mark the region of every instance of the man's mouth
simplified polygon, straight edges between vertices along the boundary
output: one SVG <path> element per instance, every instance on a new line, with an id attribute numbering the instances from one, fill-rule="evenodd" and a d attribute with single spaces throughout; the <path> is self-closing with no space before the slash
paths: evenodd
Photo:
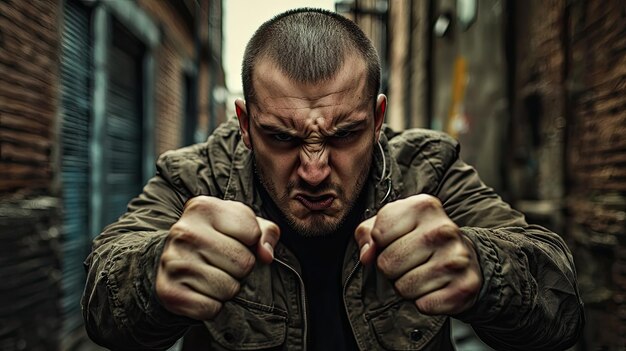
<path id="1" fill-rule="evenodd" d="M 302 194 L 298 194 L 295 198 L 302 203 L 305 207 L 311 211 L 321 211 L 326 209 L 330 207 L 334 201 L 335 197 L 331 195 L 311 196 Z"/>

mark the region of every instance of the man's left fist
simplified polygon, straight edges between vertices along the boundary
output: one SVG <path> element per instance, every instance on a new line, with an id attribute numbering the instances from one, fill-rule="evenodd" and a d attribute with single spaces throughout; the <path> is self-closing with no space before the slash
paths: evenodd
<path id="1" fill-rule="evenodd" d="M 361 223 L 355 231 L 355 238 L 360 248 L 360 259 L 363 264 L 369 264 L 375 260 L 379 270 L 392 281 L 398 294 L 404 298 L 414 300 L 419 310 L 423 313 L 432 315 L 437 314 L 454 315 L 462 312 L 474 305 L 482 285 L 482 274 L 474 246 L 470 239 L 461 234 L 460 228 L 447 216 L 438 198 L 429 195 L 421 194 L 390 203 L 381 208 L 377 215 Z"/>

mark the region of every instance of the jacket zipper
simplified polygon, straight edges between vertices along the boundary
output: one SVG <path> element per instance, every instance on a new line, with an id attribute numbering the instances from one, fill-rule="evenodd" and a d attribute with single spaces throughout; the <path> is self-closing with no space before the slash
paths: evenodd
<path id="1" fill-rule="evenodd" d="M 355 335 L 354 330 L 355 329 L 351 319 L 350 316 L 347 305 L 346 297 L 347 293 L 347 287 L 349 282 L 354 274 L 360 266 L 361 265 L 360 261 L 357 261 L 357 262 L 347 277 L 343 287 L 343 296 L 342 296 L 344 304 L 344 308 L 346 313 L 346 316 L 349 322 L 353 335 Z M 359 346 L 358 340 L 355 340 L 357 344 L 357 347 L 361 348 Z"/>
<path id="2" fill-rule="evenodd" d="M 304 282 L 300 274 L 292 267 L 286 263 L 275 257 L 274 260 L 285 267 L 293 272 L 297 276 L 300 283 L 301 290 L 302 296 L 302 310 L 304 327 L 303 344 L 303 349 L 306 351 L 307 349 L 307 334 L 308 330 L 307 321 L 307 301 L 305 287 Z"/>

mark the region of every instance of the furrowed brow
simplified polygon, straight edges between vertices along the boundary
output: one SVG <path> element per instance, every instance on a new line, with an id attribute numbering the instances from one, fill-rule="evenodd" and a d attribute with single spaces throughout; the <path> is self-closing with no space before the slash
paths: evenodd
<path id="1" fill-rule="evenodd" d="M 364 126 L 367 122 L 368 121 L 364 119 L 362 120 L 356 120 L 343 122 L 339 123 L 336 127 L 336 129 L 347 130 L 357 129 L 358 128 Z"/>
<path id="2" fill-rule="evenodd" d="M 268 124 L 259 123 L 259 128 L 268 133 L 282 133 L 293 134 L 293 132 L 291 129 L 280 126 Z"/>

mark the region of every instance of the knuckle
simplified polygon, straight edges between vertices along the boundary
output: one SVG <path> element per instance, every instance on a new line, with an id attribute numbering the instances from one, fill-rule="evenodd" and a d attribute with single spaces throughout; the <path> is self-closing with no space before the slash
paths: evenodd
<path id="1" fill-rule="evenodd" d="M 440 304 L 441 306 L 441 301 L 437 298 L 431 295 L 432 296 L 427 296 L 420 298 L 416 301 L 416 305 L 419 310 L 423 313 L 429 315 L 436 314 L 437 312 L 437 308 Z"/>
<path id="2" fill-rule="evenodd" d="M 398 203 L 393 202 L 387 204 L 378 211 L 376 215 L 376 219 L 372 226 L 372 235 L 376 230 L 380 230 L 381 227 L 385 227 L 389 225 L 394 220 L 395 216 L 399 211 L 402 205 Z"/>
<path id="3" fill-rule="evenodd" d="M 222 303 L 216 300 L 211 299 L 205 302 L 201 303 L 200 304 L 199 308 L 200 310 L 202 315 L 207 319 L 211 319 L 215 317 L 221 310 L 222 306 Z"/>
<path id="4" fill-rule="evenodd" d="M 182 295 L 176 288 L 176 284 L 170 284 L 162 280 L 157 279 L 156 285 L 155 287 L 158 298 L 163 305 L 169 309 L 174 308 L 183 304 L 183 300 Z"/>
<path id="5" fill-rule="evenodd" d="M 392 274 L 393 267 L 397 266 L 396 265 L 396 262 L 394 257 L 390 254 L 383 251 L 378 257 L 377 260 L 377 266 L 382 273 L 388 276 Z"/>
<path id="6" fill-rule="evenodd" d="M 462 271 L 466 269 L 469 265 L 470 261 L 468 257 L 464 255 L 451 255 L 442 263 L 440 271 L 447 272 L 453 272 Z"/>
<path id="7" fill-rule="evenodd" d="M 251 272 L 254 267 L 256 262 L 256 258 L 253 254 L 249 253 L 245 253 L 247 254 L 241 255 L 241 257 L 237 261 L 239 268 L 242 273 L 242 276 L 246 276 Z"/>
<path id="8" fill-rule="evenodd" d="M 272 222 L 268 225 L 269 234 L 270 233 L 276 239 L 280 238 L 280 229 L 278 225 Z"/>
<path id="9" fill-rule="evenodd" d="M 160 258 L 160 267 L 163 268 L 167 269 L 169 267 L 170 263 L 174 261 L 175 259 L 175 255 L 172 251 L 172 247 L 166 247 L 163 251 Z"/>
<path id="10" fill-rule="evenodd" d="M 217 199 L 213 197 L 204 195 L 200 195 L 192 198 L 187 201 L 185 205 L 185 211 L 192 211 L 203 210 L 208 208 L 212 208 L 216 203 Z"/>
<path id="11" fill-rule="evenodd" d="M 427 231 L 423 234 L 423 241 L 427 244 L 432 246 L 435 245 L 435 246 L 450 241 L 458 236 L 458 227 L 453 223 L 446 223 L 439 225 L 434 228 Z"/>
<path id="12" fill-rule="evenodd" d="M 355 231 L 354 237 L 357 243 L 361 246 L 368 242 L 372 236 L 370 229 L 364 225 L 359 225 Z"/>
<path id="13" fill-rule="evenodd" d="M 391 202 L 382 206 L 378 211 L 376 215 L 377 218 L 380 219 L 385 217 L 394 212 L 394 208 L 393 210 L 394 205 L 396 205 L 396 202 Z"/>
<path id="14" fill-rule="evenodd" d="M 170 236 L 174 236 L 175 237 L 183 235 L 193 235 L 193 232 L 192 227 L 189 223 L 189 221 L 182 219 L 181 218 L 178 222 L 174 223 L 170 229 Z"/>
<path id="15" fill-rule="evenodd" d="M 462 272 L 468 269 L 472 263 L 472 255 L 464 245 L 463 243 L 456 241 L 452 241 L 442 248 L 442 251 L 440 255 L 441 259 L 439 266 L 441 272 Z"/>
<path id="16" fill-rule="evenodd" d="M 383 217 L 383 219 L 379 222 L 378 222 L 376 226 L 372 228 L 371 232 L 371 236 L 375 241 L 380 242 L 386 237 L 388 232 L 386 229 L 388 227 L 386 224 L 385 217 Z"/>
<path id="17" fill-rule="evenodd" d="M 250 214 L 254 214 L 250 207 L 238 201 L 228 200 L 224 200 L 224 203 L 231 207 L 233 209 L 240 213 L 246 214 L 246 215 Z"/>
<path id="18" fill-rule="evenodd" d="M 258 241 L 262 234 L 261 228 L 257 220 L 256 214 L 254 212 L 249 206 L 240 202 L 228 200 L 224 202 L 229 206 L 228 212 L 230 215 L 230 219 L 238 222 L 239 230 L 246 233 L 246 235 L 242 237 L 246 245 L 252 245 Z"/>
<path id="19" fill-rule="evenodd" d="M 383 230 L 378 228 L 374 228 L 370 233 L 372 239 L 375 243 L 380 244 L 384 236 L 384 232 Z"/>
<path id="20" fill-rule="evenodd" d="M 230 299 L 237 295 L 239 292 L 241 287 L 240 283 L 233 279 L 231 282 L 226 285 L 226 291 L 225 293 L 227 298 Z"/>
<path id="21" fill-rule="evenodd" d="M 198 240 L 196 233 L 192 229 L 185 220 L 180 220 L 174 224 L 170 229 L 170 233 L 169 234 L 171 241 L 175 242 L 185 242 L 194 243 Z"/>
<path id="22" fill-rule="evenodd" d="M 394 287 L 397 292 L 402 296 L 404 297 L 408 295 L 408 291 L 409 285 L 407 281 L 407 279 L 401 278 L 397 279 L 394 283 Z"/>
<path id="23" fill-rule="evenodd" d="M 261 236 L 265 236 L 265 241 L 271 242 L 272 246 L 273 246 L 279 241 L 281 234 L 280 229 L 277 224 L 273 223 L 274 222 L 270 222 L 265 225 L 265 229 L 261 231 Z M 259 237 L 259 239 L 257 241 L 261 239 Z"/>
<path id="24" fill-rule="evenodd" d="M 439 234 L 439 235 L 444 236 L 448 238 L 453 238 L 457 237 L 459 230 L 458 226 L 452 222 L 450 221 L 446 221 L 445 223 L 439 226 L 437 230 Z"/>
<path id="25" fill-rule="evenodd" d="M 238 201 L 226 200 L 225 203 L 228 204 L 233 212 L 238 214 L 245 218 L 251 218 L 256 220 L 256 215 L 252 209 L 247 205 L 243 203 Z"/>
<path id="26" fill-rule="evenodd" d="M 463 260 L 466 266 L 470 264 L 472 256 L 472 253 L 469 248 L 459 241 L 455 246 L 453 250 L 453 256 L 461 260 Z"/>
<path id="27" fill-rule="evenodd" d="M 455 288 L 450 294 L 451 299 L 450 300 L 454 302 L 454 309 L 457 309 L 464 305 L 469 301 L 472 301 L 472 298 L 476 295 L 477 291 L 470 286 L 465 284 L 462 284 Z"/>
<path id="28" fill-rule="evenodd" d="M 361 224 L 356 228 L 355 233 L 355 238 L 358 240 L 365 237 L 367 233 L 367 228 L 362 224 Z"/>
<path id="29" fill-rule="evenodd" d="M 180 233 L 184 232 L 189 231 L 189 227 L 186 222 L 186 221 L 182 219 L 180 220 L 179 220 L 170 227 L 170 233 L 169 231 L 170 236 L 179 234 Z"/>
<path id="30" fill-rule="evenodd" d="M 466 290 L 472 295 L 473 295 L 479 292 L 482 286 L 482 281 L 481 277 L 477 274 L 471 274 L 466 283 Z"/>
<path id="31" fill-rule="evenodd" d="M 418 194 L 413 199 L 413 206 L 415 210 L 420 211 L 425 211 L 432 210 L 442 207 L 441 203 L 439 199 L 433 196 L 425 194 Z"/>

